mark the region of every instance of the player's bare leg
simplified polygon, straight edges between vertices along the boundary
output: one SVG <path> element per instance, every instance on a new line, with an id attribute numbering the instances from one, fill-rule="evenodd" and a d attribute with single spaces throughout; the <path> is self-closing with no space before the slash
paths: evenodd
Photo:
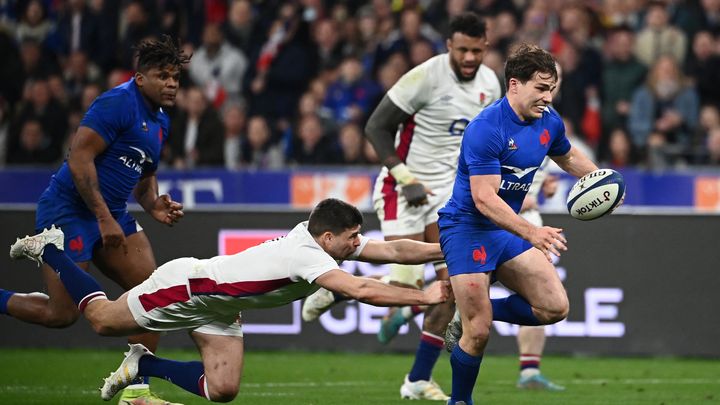
<path id="1" fill-rule="evenodd" d="M 14 293 L 7 302 L 7 310 L 8 314 L 19 320 L 52 328 L 64 328 L 74 324 L 80 315 L 72 299 L 60 281 L 56 273 L 48 265 L 43 264 L 41 270 L 48 294 L 38 293 Z M 86 271 L 89 266 L 88 262 L 76 263 L 81 268 Z"/>
<path id="2" fill-rule="evenodd" d="M 126 291 L 146 280 L 157 267 L 150 242 L 143 230 L 126 236 L 127 254 L 120 248 L 109 248 L 99 247 L 93 253 L 93 262 L 103 273 Z M 144 396 L 151 396 L 147 386 L 149 379 L 138 380 L 125 391 L 121 397 L 120 402 L 138 398 Z M 144 333 L 139 335 L 130 336 L 127 342 L 131 344 L 141 343 L 152 352 L 156 351 L 160 335 L 156 333 Z M 156 398 L 152 399 L 157 402 Z"/>
<path id="3" fill-rule="evenodd" d="M 228 402 L 234 399 L 239 391 L 244 359 L 244 351 L 243 338 L 236 336 L 226 336 L 192 332 L 191 335 L 201 354 L 205 372 L 203 379 L 206 387 L 207 399 L 218 402 Z"/>

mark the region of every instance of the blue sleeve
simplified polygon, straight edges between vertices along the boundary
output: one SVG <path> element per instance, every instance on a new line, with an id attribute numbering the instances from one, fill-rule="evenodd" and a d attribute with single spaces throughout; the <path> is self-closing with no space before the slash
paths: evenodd
<path id="1" fill-rule="evenodd" d="M 128 94 L 124 92 L 109 92 L 100 96 L 93 102 L 80 123 L 80 126 L 84 126 L 92 129 L 99 134 L 109 146 L 127 128 L 132 125 L 131 113 L 132 109 Z"/>
<path id="2" fill-rule="evenodd" d="M 502 142 L 499 129 L 486 120 L 477 120 L 466 128 L 463 138 L 463 157 L 468 168 L 468 172 L 469 176 L 476 175 L 501 174 L 500 161 L 500 155 L 502 151 Z"/>
<path id="3" fill-rule="evenodd" d="M 565 134 L 565 129 L 564 124 L 562 120 L 559 116 L 556 116 L 555 119 L 556 124 L 553 139 L 547 154 L 549 156 L 562 156 L 568 153 L 571 149 L 571 145 Z"/>

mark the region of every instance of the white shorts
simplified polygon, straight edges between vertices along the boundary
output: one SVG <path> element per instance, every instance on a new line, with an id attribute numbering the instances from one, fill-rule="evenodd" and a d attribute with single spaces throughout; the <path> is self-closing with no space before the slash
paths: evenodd
<path id="1" fill-rule="evenodd" d="M 380 174 L 376 181 L 373 195 L 374 207 L 381 224 L 381 230 L 385 236 L 403 236 L 424 233 L 425 227 L 438 221 L 438 212 L 452 196 L 453 181 L 446 184 L 433 183 L 423 183 L 423 185 L 433 191 L 434 195 L 428 195 L 428 204 L 417 207 L 410 207 L 393 179 L 388 176 L 384 177 Z"/>
<path id="2" fill-rule="evenodd" d="M 153 331 L 169 331 L 185 329 L 191 329 L 197 332 L 206 334 L 243 337 L 239 313 L 231 316 L 223 315 L 205 310 L 205 305 L 198 305 L 198 300 L 190 294 L 188 276 L 201 262 L 194 258 L 180 258 L 168 262 L 161 266 L 144 282 L 129 291 L 127 300 L 129 308 L 135 320 L 141 327 Z"/>

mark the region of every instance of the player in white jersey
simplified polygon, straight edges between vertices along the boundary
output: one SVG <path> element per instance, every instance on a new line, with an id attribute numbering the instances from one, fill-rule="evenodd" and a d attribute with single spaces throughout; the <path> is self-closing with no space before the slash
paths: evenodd
<path id="1" fill-rule="evenodd" d="M 450 35 L 446 42 L 448 52 L 434 57 L 406 73 L 388 92 L 368 120 L 365 132 L 384 165 L 375 185 L 374 204 L 386 241 L 405 238 L 428 242 L 438 242 L 437 212 L 450 197 L 456 170 L 460 146 L 465 127 L 482 109 L 501 97 L 501 86 L 495 72 L 480 63 L 487 45 L 485 23 L 475 13 L 463 13 L 450 23 Z M 454 304 L 450 302 L 434 308 L 404 308 L 390 313 L 383 321 L 378 337 L 385 344 L 396 335 L 399 327 L 425 309 L 423 331 L 414 364 L 400 389 L 402 398 L 416 399 L 445 400 L 449 398 L 431 378 L 432 370 L 442 349 L 444 331 L 454 312 Z M 420 289 L 424 282 L 424 264 L 410 266 L 394 264 L 390 266 L 389 283 Z M 333 295 L 321 290 L 306 301 L 303 314 L 305 320 L 313 320 L 333 303 Z M 447 266 L 442 260 L 434 263 L 438 279 L 447 279 Z"/>
<path id="2" fill-rule="evenodd" d="M 410 240 L 374 241 L 361 236 L 362 215 L 354 206 L 335 199 L 328 199 L 319 203 L 311 213 L 308 221 L 298 225 L 285 237 L 275 239 L 232 256 L 220 256 L 205 260 L 190 258 L 177 259 L 160 266 L 146 281 L 124 294 L 117 301 L 110 301 L 94 279 L 76 265 L 63 251 L 63 232 L 54 227 L 37 235 L 20 239 L 11 247 L 11 258 L 26 257 L 54 268 L 70 295 L 98 334 L 109 336 L 119 336 L 142 332 L 188 329 L 201 354 L 202 362 L 178 362 L 157 357 L 141 344 L 132 345 L 120 367 L 106 379 L 100 396 L 107 401 L 138 376 L 151 376 L 163 378 L 188 391 L 213 401 L 229 402 L 237 395 L 243 363 L 243 341 L 239 312 L 245 309 L 278 307 L 303 297 L 320 287 L 375 305 L 429 305 L 445 301 L 450 293 L 447 281 L 438 281 L 423 291 L 392 286 L 370 279 L 353 276 L 339 269 L 338 262 L 348 258 L 377 263 L 397 262 L 411 264 L 442 259 L 439 245 Z"/>

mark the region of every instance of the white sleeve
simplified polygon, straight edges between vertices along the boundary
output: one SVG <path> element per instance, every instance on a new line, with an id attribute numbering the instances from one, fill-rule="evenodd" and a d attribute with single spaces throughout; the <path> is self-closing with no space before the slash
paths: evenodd
<path id="1" fill-rule="evenodd" d="M 431 94 L 430 89 L 432 88 L 431 79 L 432 79 L 428 73 L 427 64 L 422 64 L 417 66 L 401 77 L 395 85 L 389 90 L 387 94 L 391 101 L 406 113 L 412 115 L 423 107 L 429 102 L 428 98 Z"/>
<path id="2" fill-rule="evenodd" d="M 353 260 L 358 258 L 370 239 L 360 234 L 359 236 L 360 240 L 360 244 L 356 250 L 348 257 L 348 260 Z"/>
<path id="3" fill-rule="evenodd" d="M 333 269 L 339 269 L 339 265 L 334 259 L 321 249 L 307 245 L 303 245 L 296 249 L 291 259 L 290 274 L 291 279 L 295 281 L 299 279 L 304 279 L 311 283 L 319 276 Z"/>

